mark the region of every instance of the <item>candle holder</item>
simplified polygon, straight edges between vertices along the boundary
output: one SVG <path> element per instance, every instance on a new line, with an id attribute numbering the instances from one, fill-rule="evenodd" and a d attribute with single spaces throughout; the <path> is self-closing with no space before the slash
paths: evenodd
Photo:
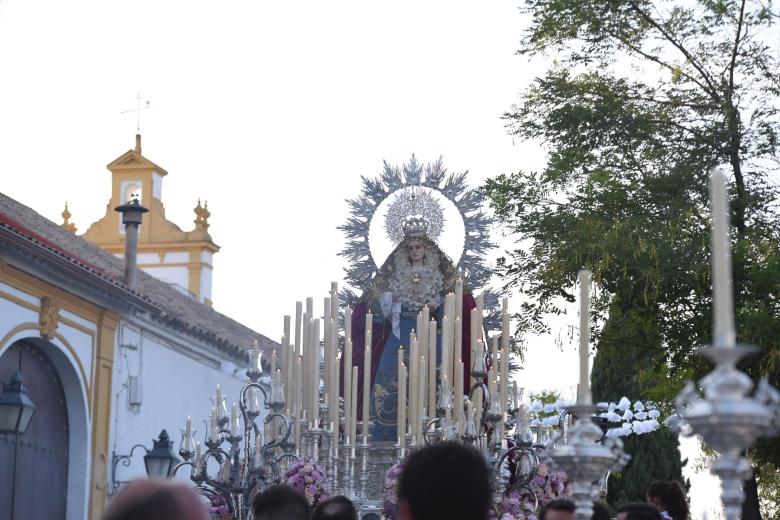
<path id="1" fill-rule="evenodd" d="M 602 430 L 592 422 L 591 415 L 596 412 L 596 408 L 588 404 L 578 404 L 568 408 L 568 411 L 579 418 L 576 424 L 568 430 L 568 443 L 557 445 L 551 443 L 550 455 L 556 465 L 563 469 L 573 482 L 572 494 L 576 507 L 576 520 L 590 520 L 593 513 L 593 503 L 598 497 L 599 486 L 592 484 L 601 480 L 608 471 L 621 469 L 631 458 L 622 451 L 622 442 L 615 438 L 602 439 Z"/>
<path id="2" fill-rule="evenodd" d="M 760 381 L 754 395 L 750 396 L 753 384 L 748 376 L 736 368 L 738 361 L 757 350 L 753 347 L 741 346 L 714 346 L 699 350 L 698 354 L 707 357 L 715 364 L 715 369 L 699 381 L 699 387 L 703 389 L 703 393 L 699 392 L 690 380 L 674 402 L 678 412 L 688 424 L 690 430 L 686 434 L 699 434 L 704 442 L 720 454 L 710 470 L 722 480 L 722 500 L 727 520 L 736 520 L 740 518 L 743 499 L 742 484 L 751 474 L 751 466 L 742 454 L 760 437 L 769 435 L 777 430 L 780 416 L 780 393 L 764 379 Z"/>

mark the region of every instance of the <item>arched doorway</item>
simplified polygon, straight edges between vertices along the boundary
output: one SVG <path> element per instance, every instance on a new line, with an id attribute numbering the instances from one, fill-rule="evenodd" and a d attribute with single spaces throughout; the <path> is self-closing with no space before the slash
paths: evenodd
<path id="1" fill-rule="evenodd" d="M 8 483 L 0 487 L 0 519 L 16 520 L 33 518 L 66 519 L 69 439 L 68 412 L 63 387 L 58 371 L 45 353 L 31 342 L 20 340 L 11 345 L 0 357 L 0 381 L 8 381 L 16 369 L 22 372 L 29 395 L 36 407 L 32 420 L 26 433 L 18 438 L 12 435 L 0 435 L 0 482 Z"/>

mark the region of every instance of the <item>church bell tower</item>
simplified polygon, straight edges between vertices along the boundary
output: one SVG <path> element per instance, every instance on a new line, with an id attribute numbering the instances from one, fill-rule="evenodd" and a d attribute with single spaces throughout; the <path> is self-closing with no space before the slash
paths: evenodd
<path id="1" fill-rule="evenodd" d="M 199 200 L 195 209 L 195 228 L 191 231 L 185 231 L 165 217 L 165 209 L 162 202 L 162 181 L 168 172 L 143 156 L 141 150 L 141 135 L 137 134 L 134 148 L 129 150 L 107 165 L 112 177 L 112 192 L 104 216 L 89 227 L 82 237 L 118 256 L 123 256 L 125 242 L 120 215 L 112 209 L 124 204 L 137 197 L 142 206 L 149 208 L 149 212 L 139 229 L 138 242 L 138 266 L 150 274 L 191 295 L 199 301 L 211 306 L 213 255 L 220 250 L 208 232 L 210 213 L 207 206 Z"/>

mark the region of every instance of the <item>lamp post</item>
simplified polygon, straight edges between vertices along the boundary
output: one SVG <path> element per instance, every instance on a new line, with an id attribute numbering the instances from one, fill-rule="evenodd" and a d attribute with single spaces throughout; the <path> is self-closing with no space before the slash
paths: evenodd
<path id="1" fill-rule="evenodd" d="M 22 374 L 17 369 L 8 383 L 2 383 L 2 392 L 0 392 L 0 433 L 20 435 L 25 433 L 29 425 L 35 409 L 35 406 L 27 394 Z"/>
<path id="2" fill-rule="evenodd" d="M 116 470 L 119 463 L 128 468 L 132 460 L 133 454 L 138 447 L 145 451 L 144 460 L 147 476 L 158 478 L 169 478 L 172 474 L 173 467 L 180 461 L 173 451 L 173 443 L 170 439 L 167 431 L 163 429 L 157 439 L 153 439 L 153 446 L 151 450 L 147 448 L 142 444 L 137 444 L 132 447 L 129 454 L 125 455 L 112 453 L 112 485 L 108 496 L 113 496 L 121 485 L 128 481 L 116 480 Z"/>
<path id="3" fill-rule="evenodd" d="M 0 383 L 0 433 L 14 435 L 16 443 L 12 467 L 11 514 L 11 518 L 14 519 L 15 501 L 16 467 L 17 461 L 19 436 L 24 434 L 27 430 L 35 410 L 35 406 L 27 394 L 22 375 L 20 371 L 16 370 L 8 383 Z"/>

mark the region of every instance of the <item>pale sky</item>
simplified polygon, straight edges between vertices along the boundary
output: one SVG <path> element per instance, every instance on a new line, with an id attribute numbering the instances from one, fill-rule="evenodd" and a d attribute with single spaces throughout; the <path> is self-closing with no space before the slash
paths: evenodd
<path id="1" fill-rule="evenodd" d="M 512 141 L 501 119 L 527 84 L 544 70 L 544 63 L 515 55 L 525 22 L 517 10 L 522 0 L 475 2 L 444 0 L 377 2 L 355 1 L 220 1 L 0 0 L 0 190 L 58 223 L 66 200 L 80 233 L 103 214 L 110 196 L 110 175 L 104 166 L 133 146 L 137 118 L 119 112 L 135 107 L 137 91 L 152 107 L 142 112 L 143 155 L 168 170 L 162 195 L 167 217 L 186 230 L 192 229 L 193 209 L 199 197 L 208 200 L 212 237 L 223 250 L 215 256 L 213 299 L 218 310 L 279 341 L 284 314 L 294 313 L 295 302 L 311 295 L 319 307 L 332 279 L 341 282 L 345 260 L 337 256 L 345 241 L 337 228 L 347 217 L 346 199 L 358 195 L 361 176 L 379 176 L 383 160 L 400 165 L 414 153 L 422 163 L 442 157 L 450 172 L 468 170 L 472 188 L 494 175 L 539 167 L 545 158 L 539 145 Z M 578 319 L 574 314 L 557 323 L 565 347 L 556 347 L 552 337 L 531 338 L 520 384 L 535 390 L 556 388 L 570 397 L 577 380 L 576 341 L 567 343 L 565 327 Z M 504 249 L 512 242 L 496 235 Z M 515 307 L 522 296 L 511 294 Z"/>

